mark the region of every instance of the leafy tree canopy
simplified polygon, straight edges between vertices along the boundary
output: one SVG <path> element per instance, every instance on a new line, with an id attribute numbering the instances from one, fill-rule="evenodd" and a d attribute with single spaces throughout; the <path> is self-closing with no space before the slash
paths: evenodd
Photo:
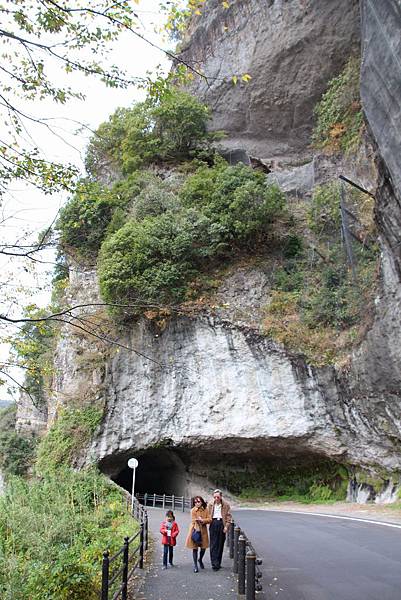
<path id="1" fill-rule="evenodd" d="M 197 274 L 233 256 L 236 252 L 250 249 L 268 238 L 272 221 L 280 212 L 284 204 L 284 196 L 276 186 L 267 186 L 263 175 L 243 165 L 229 166 L 224 160 L 218 160 L 213 167 L 201 166 L 175 194 L 170 191 L 167 203 L 162 203 L 152 187 L 146 189 L 134 199 L 132 208 L 127 216 L 128 220 L 118 231 L 106 238 L 101 247 L 99 258 L 99 279 L 101 292 L 105 302 L 131 304 L 140 302 L 169 303 L 185 300 L 188 289 L 188 285 Z M 149 194 L 151 210 L 147 212 L 143 210 L 147 194 Z M 140 202 L 140 210 L 136 210 L 136 202 Z"/>
<path id="2" fill-rule="evenodd" d="M 41 101 L 47 98 L 62 104 L 73 98 L 83 98 L 85 94 L 66 85 L 55 83 L 54 72 L 69 74 L 74 71 L 99 78 L 109 86 L 126 86 L 139 81 L 128 78 L 118 66 L 104 62 L 113 41 L 124 31 L 128 30 L 134 33 L 137 19 L 134 9 L 139 0 L 110 3 L 106 0 L 101 0 L 91 3 L 79 0 L 73 2 L 65 0 L 8 0 L 0 3 L 2 55 L 0 71 L 1 84 L 0 105 L 4 132 L 0 141 L 0 191 L 4 192 L 8 183 L 16 179 L 28 180 L 48 193 L 61 188 L 68 188 L 76 174 L 76 169 L 45 160 L 35 143 L 28 144 L 24 138 L 25 129 L 31 122 L 40 123 L 45 127 L 52 128 L 47 118 L 35 117 L 27 112 L 26 101 Z"/>
<path id="3" fill-rule="evenodd" d="M 134 171 L 153 162 L 179 161 L 194 157 L 199 150 L 206 147 L 217 136 L 207 133 L 207 123 L 210 117 L 208 108 L 191 95 L 170 86 L 157 100 L 152 99 L 136 104 L 131 109 L 118 109 L 109 120 L 101 125 L 89 145 L 86 160 L 86 169 L 92 177 L 99 177 L 104 181 L 104 174 L 121 171 L 126 174 Z"/>

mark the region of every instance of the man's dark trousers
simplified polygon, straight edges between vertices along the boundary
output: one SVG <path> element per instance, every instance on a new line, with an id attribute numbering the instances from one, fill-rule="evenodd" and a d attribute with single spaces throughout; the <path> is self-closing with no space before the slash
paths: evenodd
<path id="1" fill-rule="evenodd" d="M 221 564 L 225 541 L 224 524 L 222 519 L 213 519 L 209 529 L 210 539 L 210 552 L 212 568 L 216 570 L 220 568 Z"/>

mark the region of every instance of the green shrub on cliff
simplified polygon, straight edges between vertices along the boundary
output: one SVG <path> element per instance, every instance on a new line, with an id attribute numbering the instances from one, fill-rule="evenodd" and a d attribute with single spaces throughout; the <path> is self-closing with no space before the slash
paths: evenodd
<path id="1" fill-rule="evenodd" d="M 341 226 L 340 199 L 340 185 L 336 182 L 331 182 L 325 185 L 317 186 L 314 190 L 307 216 L 308 220 L 308 225 L 312 232 L 319 236 L 324 234 L 338 236 Z"/>
<path id="2" fill-rule="evenodd" d="M 33 460 L 36 440 L 30 436 L 23 436 L 15 431 L 16 405 L 12 404 L 10 406 L 0 410 L 0 471 L 8 478 L 13 475 L 25 475 L 31 465 Z"/>
<path id="3" fill-rule="evenodd" d="M 57 469 L 71 465 L 79 453 L 90 441 L 94 432 L 101 422 L 103 415 L 103 411 L 100 407 L 94 406 L 87 406 L 80 408 L 74 408 L 70 407 L 62 410 L 48 432 L 42 439 L 39 444 L 37 450 L 36 470 L 38 474 L 43 475 L 55 472 Z"/>
<path id="4" fill-rule="evenodd" d="M 143 201 L 133 206 L 132 213 L 138 219 L 132 219 L 104 242 L 99 257 L 98 270 L 101 293 L 106 302 L 131 304 L 176 302 L 184 300 L 190 282 L 199 272 L 208 268 L 235 250 L 252 247 L 268 236 L 272 220 L 280 211 L 284 203 L 284 197 L 276 187 L 266 187 L 262 174 L 242 165 L 232 167 L 221 161 L 213 167 L 202 167 L 187 179 L 178 197 L 171 194 L 161 197 L 146 192 Z"/>
<path id="5" fill-rule="evenodd" d="M 189 177 L 183 187 L 181 195 L 184 205 L 198 208 L 209 218 L 214 220 L 225 232 L 225 241 L 239 246 L 244 243 L 254 245 L 269 232 L 269 226 L 274 218 L 284 206 L 285 197 L 276 185 L 267 186 L 263 173 L 254 170 L 244 165 L 229 166 L 225 161 L 218 161 L 215 167 L 209 168 L 205 166 L 200 168 L 193 176 Z"/>
<path id="6" fill-rule="evenodd" d="M 175 162 L 193 157 L 197 150 L 208 146 L 214 136 L 208 133 L 206 128 L 209 117 L 209 109 L 188 93 L 170 88 L 157 102 L 147 101 L 135 104 L 131 109 L 118 109 L 110 118 L 108 122 L 102 124 L 89 144 L 86 160 L 86 167 L 89 174 L 94 177 L 102 175 L 102 171 L 106 165 L 126 174 L 131 173 L 153 162 Z"/>
<path id="7" fill-rule="evenodd" d="M 216 253 L 220 242 L 220 238 L 213 223 L 199 212 L 192 209 L 186 209 L 175 213 L 167 212 L 154 217 L 148 217 L 140 221 L 131 220 L 104 243 L 99 258 L 99 278 L 101 293 L 106 302 L 117 303 L 140 304 L 146 302 L 155 302 L 159 303 L 184 300 L 186 285 L 197 272 L 204 261 Z"/>
<path id="8" fill-rule="evenodd" d="M 79 255 L 88 257 L 88 253 L 93 256 L 97 254 L 115 210 L 119 204 L 119 198 L 108 189 L 98 183 L 87 181 L 82 181 L 72 199 L 62 209 L 57 225 L 60 235 L 60 242 L 63 247 L 73 250 Z"/>
<path id="9" fill-rule="evenodd" d="M 315 109 L 316 123 L 313 135 L 313 141 L 316 146 L 331 151 L 340 151 L 346 152 L 355 148 L 359 143 L 363 121 L 363 116 L 361 107 L 359 85 L 360 87 L 360 59 L 351 57 L 340 74 L 332 79 L 328 84 L 327 90 Z"/>

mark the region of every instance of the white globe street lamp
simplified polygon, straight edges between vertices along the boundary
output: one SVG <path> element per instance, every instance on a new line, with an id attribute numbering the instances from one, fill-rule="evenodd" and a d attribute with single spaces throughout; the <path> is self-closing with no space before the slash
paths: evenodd
<path id="1" fill-rule="evenodd" d="M 136 468 L 138 467 L 138 460 L 135 458 L 130 458 L 128 461 L 128 467 L 132 469 L 133 470 L 132 487 L 131 509 L 131 514 L 133 514 L 134 504 L 135 481 Z"/>

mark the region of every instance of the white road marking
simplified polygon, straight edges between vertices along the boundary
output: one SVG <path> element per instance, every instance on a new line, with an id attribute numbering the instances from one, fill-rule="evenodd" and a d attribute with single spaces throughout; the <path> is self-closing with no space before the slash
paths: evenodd
<path id="1" fill-rule="evenodd" d="M 318 513 L 302 511 L 286 510 L 268 509 L 246 508 L 241 508 L 239 509 L 233 509 L 238 511 L 245 510 L 250 510 L 254 511 L 259 510 L 267 512 L 276 513 L 299 514 L 309 516 L 316 516 L 325 517 L 329 518 L 336 519 L 348 520 L 377 525 L 399 529 L 401 529 L 401 524 L 396 524 L 379 521 L 368 519 L 346 516 L 326 514 L 324 513 Z"/>

